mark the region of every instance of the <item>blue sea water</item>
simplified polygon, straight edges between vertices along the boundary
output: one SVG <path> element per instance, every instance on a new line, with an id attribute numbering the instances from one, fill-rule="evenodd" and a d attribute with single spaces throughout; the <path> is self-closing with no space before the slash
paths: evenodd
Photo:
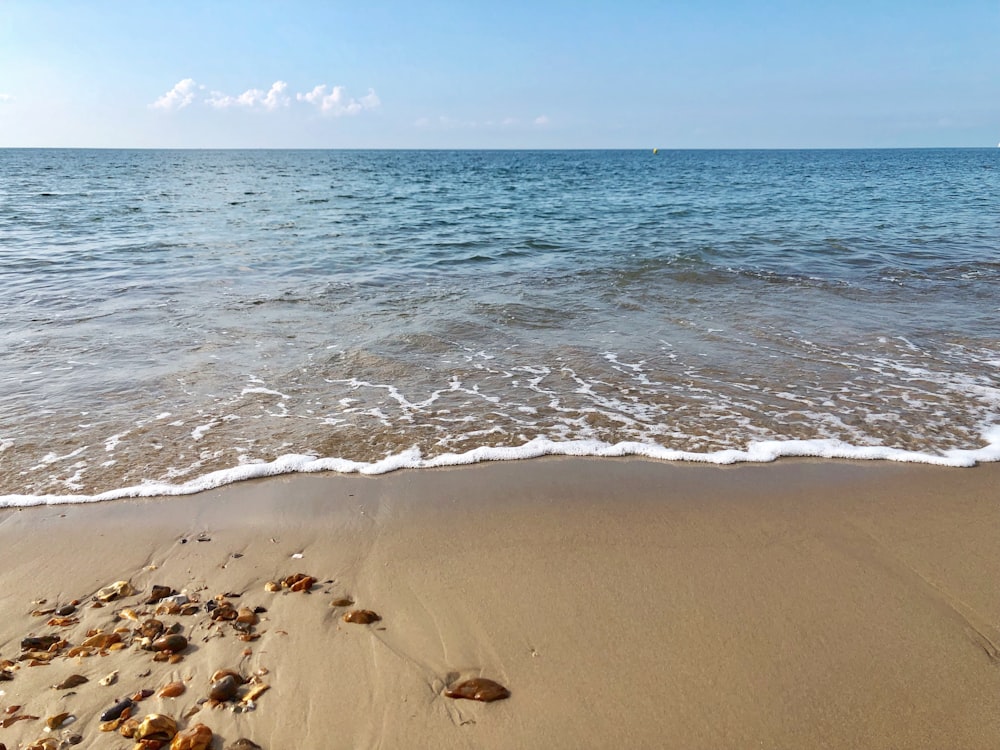
<path id="1" fill-rule="evenodd" d="M 731 462 L 799 455 L 917 461 L 961 465 L 1000 459 L 1000 149 L 756 151 L 203 151 L 0 150 L 0 505 L 191 491 L 243 478 L 287 471 L 377 471 L 559 453 Z"/>

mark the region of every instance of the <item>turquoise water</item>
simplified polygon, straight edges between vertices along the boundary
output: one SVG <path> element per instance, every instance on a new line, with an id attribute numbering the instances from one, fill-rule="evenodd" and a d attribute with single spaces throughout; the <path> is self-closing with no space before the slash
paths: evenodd
<path id="1" fill-rule="evenodd" d="M 61 497 L 184 491 L 261 473 L 328 468 L 369 471 L 551 453 L 626 454 L 723 462 L 802 454 L 970 464 L 1000 455 L 1000 149 L 961 150 L 600 152 L 196 151 L 0 150 L 0 494 L 8 505 Z"/>

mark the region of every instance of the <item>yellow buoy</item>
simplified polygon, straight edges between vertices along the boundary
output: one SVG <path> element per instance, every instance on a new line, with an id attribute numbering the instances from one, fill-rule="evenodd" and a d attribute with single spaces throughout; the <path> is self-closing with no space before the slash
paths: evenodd
<path id="1" fill-rule="evenodd" d="M 652 152 L 654 155 L 658 154 L 658 148 L 653 147 Z"/>

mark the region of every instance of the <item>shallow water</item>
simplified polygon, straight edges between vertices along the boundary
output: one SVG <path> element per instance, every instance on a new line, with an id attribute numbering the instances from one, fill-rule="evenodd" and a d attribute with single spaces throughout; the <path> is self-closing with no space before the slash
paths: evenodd
<path id="1" fill-rule="evenodd" d="M 806 454 L 970 464 L 1000 457 L 1000 149 L 962 150 L 584 152 L 216 151 L 0 150 L 0 491 L 4 504 L 39 502 L 45 497 L 181 492 L 263 473 L 330 468 L 368 471 L 552 453 L 627 454 L 723 462 Z"/>

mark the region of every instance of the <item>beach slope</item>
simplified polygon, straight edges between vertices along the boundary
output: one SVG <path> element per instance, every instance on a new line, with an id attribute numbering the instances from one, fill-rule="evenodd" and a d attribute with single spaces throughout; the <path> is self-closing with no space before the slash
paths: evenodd
<path id="1" fill-rule="evenodd" d="M 0 652 L 8 679 L 0 683 L 2 718 L 25 717 L 0 728 L 0 742 L 12 750 L 40 738 L 82 735 L 83 747 L 129 747 L 116 732 L 100 732 L 100 714 L 124 697 L 181 681 L 183 694 L 140 699 L 131 714 L 166 713 L 184 727 L 203 722 L 215 732 L 217 749 L 246 736 L 268 750 L 283 748 L 931 747 L 996 748 L 1000 735 L 1000 465 L 958 470 L 896 464 L 794 460 L 730 467 L 679 465 L 628 459 L 543 459 L 377 476 L 288 476 L 239 484 L 192 496 L 0 511 Z M 447 686 L 470 677 L 488 677 L 509 689 L 510 697 L 490 704 L 444 697 Z M 151 618 L 178 629 L 189 643 L 173 659 L 142 648 L 141 630 Z M 228 701 L 208 702 L 212 673 L 224 668 L 250 680 Z M 156 584 L 198 600 L 186 615 L 149 598 Z M 52 634 L 63 637 L 49 655 L 25 656 L 22 639 Z M 102 587 L 128 580 L 136 592 L 92 606 Z M 116 632 L 122 642 L 67 655 L 90 637 Z M 294 591 L 280 582 L 299 572 L 317 579 L 308 591 Z M 345 613 L 370 609 L 382 619 L 368 624 L 345 623 Z M 257 613 L 244 624 L 218 615 L 229 607 Z M 63 712 L 77 719 L 46 733 L 45 720 Z M 57 690 L 73 674 L 88 681 Z M 99 682 L 117 670 L 113 685 Z"/>

